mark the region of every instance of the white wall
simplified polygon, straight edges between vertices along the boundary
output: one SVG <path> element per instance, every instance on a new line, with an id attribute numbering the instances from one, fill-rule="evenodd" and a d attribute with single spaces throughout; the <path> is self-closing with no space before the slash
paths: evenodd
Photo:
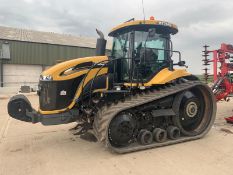
<path id="1" fill-rule="evenodd" d="M 40 65 L 26 65 L 8 64 L 4 64 L 3 67 L 3 77 L 4 87 L 19 87 L 22 85 L 28 85 L 32 87 L 33 88 L 38 85 L 39 77 L 42 71 L 42 66 Z"/>

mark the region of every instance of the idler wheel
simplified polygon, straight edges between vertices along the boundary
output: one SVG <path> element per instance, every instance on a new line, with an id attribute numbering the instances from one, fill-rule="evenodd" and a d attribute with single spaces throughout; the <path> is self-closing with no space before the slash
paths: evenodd
<path id="1" fill-rule="evenodd" d="M 120 113 L 111 121 L 109 126 L 108 133 L 109 140 L 112 145 L 116 147 L 124 147 L 129 145 L 134 139 L 136 134 L 135 133 L 137 125 L 135 120 L 132 114 L 130 113 Z"/>

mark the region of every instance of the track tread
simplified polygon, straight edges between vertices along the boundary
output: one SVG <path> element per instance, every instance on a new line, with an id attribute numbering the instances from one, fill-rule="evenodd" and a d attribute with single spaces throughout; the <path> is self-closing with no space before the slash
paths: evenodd
<path id="1" fill-rule="evenodd" d="M 119 113 L 125 110 L 151 102 L 167 96 L 170 95 L 183 91 L 193 87 L 197 85 L 205 85 L 199 81 L 188 81 L 186 82 L 180 83 L 173 86 L 166 86 L 166 88 L 162 88 L 159 90 L 150 91 L 146 94 L 144 95 L 139 94 L 132 96 L 129 98 L 125 99 L 125 101 L 119 101 L 116 105 L 108 106 L 109 107 L 104 106 L 97 112 L 93 125 L 94 134 L 95 134 L 98 140 L 99 141 L 106 145 L 106 147 L 114 151 L 115 152 L 121 153 L 125 153 L 140 150 L 156 147 L 161 146 L 192 140 L 200 138 L 201 136 L 182 138 L 179 139 L 174 141 L 174 140 L 163 143 L 156 143 L 149 145 L 143 146 L 141 145 L 131 146 L 124 148 L 116 148 L 112 146 L 106 138 L 108 138 L 108 126 L 111 120 Z"/>

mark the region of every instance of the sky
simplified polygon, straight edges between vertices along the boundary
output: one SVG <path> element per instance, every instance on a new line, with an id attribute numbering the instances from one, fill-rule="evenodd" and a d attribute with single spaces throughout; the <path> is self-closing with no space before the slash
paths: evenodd
<path id="1" fill-rule="evenodd" d="M 143 19 L 142 0 L 0 0 L 0 25 L 21 28 L 36 30 L 70 34 L 81 36 L 97 37 L 95 30 L 97 28 L 103 31 L 105 35 L 115 26 L 132 18 L 139 19 Z M 147 20 L 151 15 L 157 19 L 171 22 L 177 25 L 179 29 L 178 34 L 172 36 L 174 50 L 178 50 L 182 52 L 182 57 L 186 62 L 189 67 L 188 70 L 194 74 L 201 74 L 203 71 L 201 52 L 204 44 L 211 45 L 210 49 L 215 49 L 219 48 L 221 43 L 233 43 L 233 19 L 232 15 L 233 5 L 233 0 L 148 0 L 144 0 L 145 16 Z"/>

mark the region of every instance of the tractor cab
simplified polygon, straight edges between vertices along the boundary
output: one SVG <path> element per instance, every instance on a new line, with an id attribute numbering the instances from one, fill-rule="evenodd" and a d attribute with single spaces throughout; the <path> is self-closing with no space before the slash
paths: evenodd
<path id="1" fill-rule="evenodd" d="M 113 37 L 113 43 L 111 57 L 114 61 L 114 70 L 116 70 L 116 78 L 115 78 L 117 82 L 140 82 L 144 83 L 150 80 L 160 71 L 165 68 L 173 69 L 173 63 L 171 59 L 172 53 L 172 43 L 170 39 L 170 35 L 176 34 L 178 31 L 176 25 L 166 22 L 154 20 L 152 16 L 149 20 L 131 20 L 124 23 L 112 29 L 108 36 Z"/>

